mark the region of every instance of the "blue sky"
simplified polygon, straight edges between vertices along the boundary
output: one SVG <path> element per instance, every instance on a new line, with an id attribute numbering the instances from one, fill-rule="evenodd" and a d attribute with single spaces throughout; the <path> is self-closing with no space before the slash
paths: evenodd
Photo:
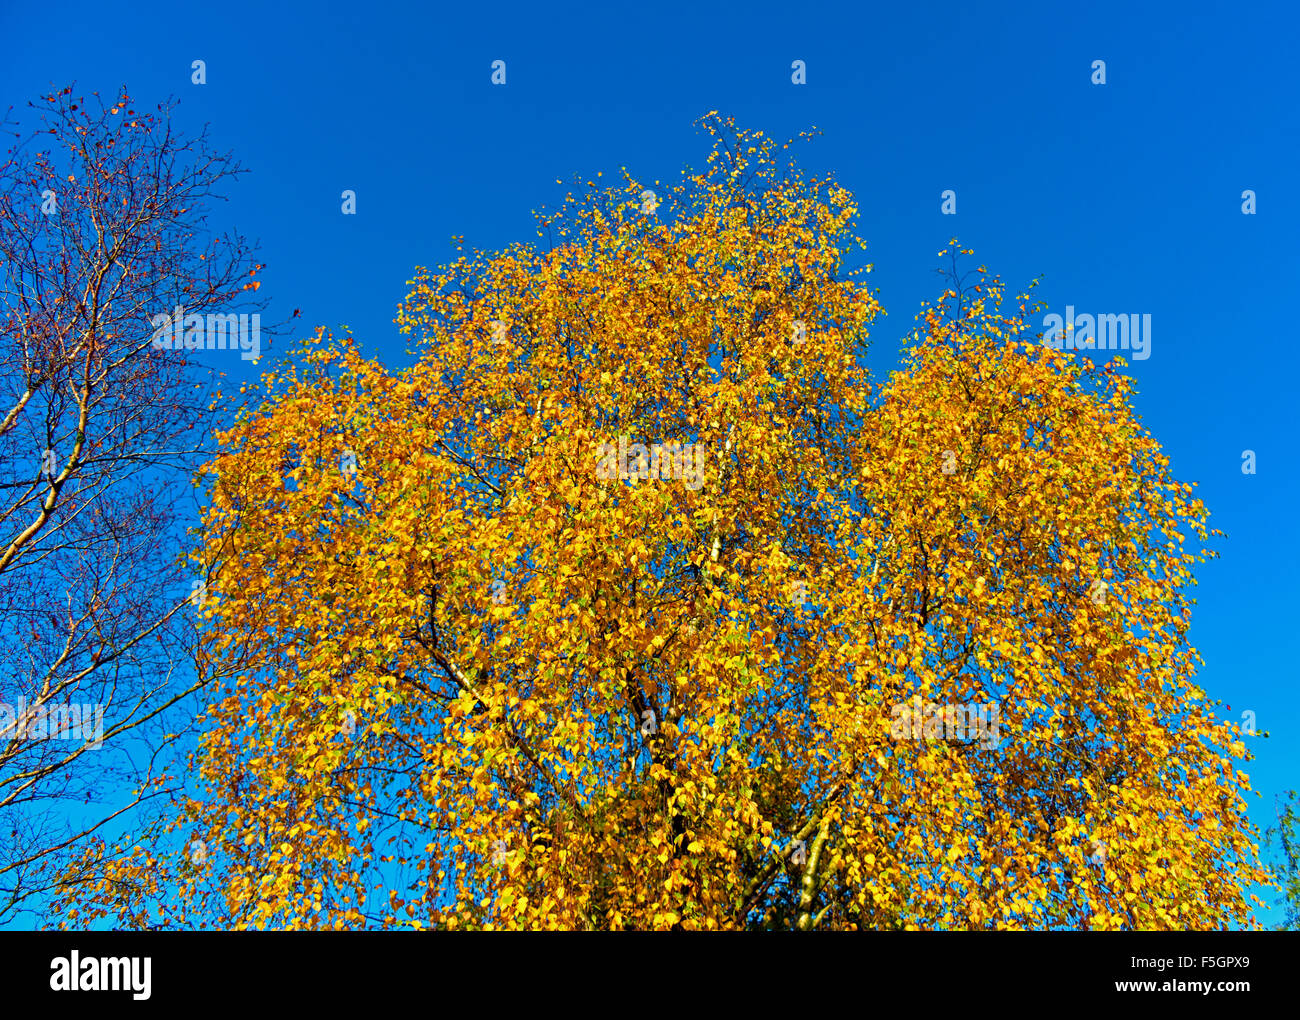
<path id="1" fill-rule="evenodd" d="M 1300 357 L 1281 320 L 1292 311 L 1298 271 L 1294 44 L 1300 19 L 1292 5 L 783 3 L 626 5 L 309 3 L 131 4 L 123 8 L 66 0 L 55 9 L 0 1 L 0 106 L 22 106 L 54 85 L 108 93 L 124 83 L 143 106 L 174 94 L 184 129 L 210 123 L 213 141 L 249 169 L 220 215 L 261 241 L 273 314 L 301 308 L 306 325 L 350 326 L 366 348 L 398 366 L 405 345 L 391 322 L 415 266 L 450 259 L 452 234 L 486 250 L 534 237 L 530 211 L 562 197 L 555 180 L 627 167 L 641 179 L 676 180 L 684 163 L 702 164 L 709 142 L 692 124 L 710 109 L 783 139 L 815 126 L 825 133 L 799 153 L 811 172 L 833 171 L 857 196 L 875 284 L 888 313 L 873 333 L 872 369 L 892 368 L 921 301 L 937 298 L 936 253 L 955 235 L 1015 290 L 1042 275 L 1038 296 L 1051 312 L 1150 313 L 1151 357 L 1130 362 L 1142 417 L 1168 450 L 1177 477 L 1194 482 L 1227 536 L 1220 560 L 1204 567 L 1191 637 L 1206 659 L 1202 684 L 1273 735 L 1253 742 L 1254 820 L 1269 823 L 1274 793 L 1300 784 L 1296 629 L 1291 623 L 1297 564 L 1294 384 Z M 356 190 L 357 216 L 340 214 L 342 190 Z M 207 85 L 190 84 L 192 60 L 206 60 Z M 506 60 L 507 86 L 492 86 L 490 64 Z M 940 214 L 943 190 L 956 191 L 957 215 Z M 807 85 L 791 84 L 792 60 L 806 61 Z M 1257 192 L 1257 214 L 1241 214 L 1243 189 Z M 1106 61 L 1106 85 L 1091 84 L 1092 61 Z M 1242 452 L 1256 452 L 1257 474 L 1242 474 Z"/>

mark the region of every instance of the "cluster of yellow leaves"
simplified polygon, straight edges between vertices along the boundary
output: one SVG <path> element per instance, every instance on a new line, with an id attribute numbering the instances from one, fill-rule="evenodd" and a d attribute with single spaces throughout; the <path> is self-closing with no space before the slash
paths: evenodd
<path id="1" fill-rule="evenodd" d="M 1206 513 L 1130 410 L 1128 379 L 1027 339 L 1024 316 L 1004 317 L 995 280 L 954 320 L 929 310 L 905 367 L 875 389 L 861 366 L 876 300 L 844 267 L 855 209 L 844 189 L 779 165 L 771 142 L 708 118 L 716 143 L 705 172 L 685 176 L 652 214 L 643 211 L 641 181 L 587 193 L 541 223 L 552 244 L 469 258 L 417 277 L 397 321 L 414 342 L 414 366 L 392 372 L 345 341 L 319 335 L 286 370 L 265 377 L 263 401 L 221 437 L 201 558 L 212 565 L 203 654 L 225 689 L 213 702 L 199 763 L 206 790 L 182 821 L 213 853 L 176 879 L 184 916 L 237 927 L 813 928 L 1216 927 L 1250 920 L 1242 888 L 1260 877 L 1242 802 L 1241 745 L 1194 687 L 1186 594 Z M 997 704 L 1001 744 L 895 740 L 890 709 L 914 696 L 943 704 Z M 597 444 L 628 442 L 701 444 L 705 481 L 599 479 Z M 110 886 L 90 886 L 82 897 L 112 911 Z"/>

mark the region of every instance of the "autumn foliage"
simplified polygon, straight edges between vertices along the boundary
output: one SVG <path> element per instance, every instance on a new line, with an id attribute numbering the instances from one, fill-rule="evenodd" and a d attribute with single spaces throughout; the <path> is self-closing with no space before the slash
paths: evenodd
<path id="1" fill-rule="evenodd" d="M 1031 336 L 1026 305 L 985 274 L 960 304 L 926 309 L 902 369 L 878 383 L 864 369 L 867 334 L 880 306 L 849 261 L 859 248 L 852 195 L 831 180 L 807 179 L 770 140 L 708 117 L 713 153 L 647 212 L 644 181 L 584 190 L 540 223 L 543 241 L 417 273 L 397 321 L 412 343 L 413 364 L 395 371 L 322 331 L 260 385 L 209 466 L 210 500 L 198 558 L 211 575 L 202 634 L 211 705 L 194 788 L 169 837 L 83 862 L 105 876 L 74 896 L 80 924 L 105 913 L 129 925 L 268 927 L 783 928 L 1211 928 L 1251 923 L 1246 887 L 1261 878 L 1245 810 L 1244 746 L 1193 682 L 1197 656 L 1187 641 L 1193 566 L 1207 555 L 1206 511 L 1138 420 L 1120 360 L 1101 367 Z M 692 488 L 681 476 L 601 477 L 597 464 L 622 438 L 630 444 L 701 448 L 704 483 Z M 899 735 L 897 705 L 995 705 L 998 741 Z"/>

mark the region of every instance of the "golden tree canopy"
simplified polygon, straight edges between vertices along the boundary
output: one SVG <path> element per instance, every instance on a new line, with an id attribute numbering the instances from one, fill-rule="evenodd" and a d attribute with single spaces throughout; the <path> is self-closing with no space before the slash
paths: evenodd
<path id="1" fill-rule="evenodd" d="M 204 604 L 206 665 L 217 687 L 197 762 L 202 780 L 175 831 L 207 848 L 202 860 L 141 846 L 113 861 L 108 880 L 81 892 L 80 909 L 180 925 L 598 928 L 1211 928 L 1250 922 L 1245 886 L 1261 879 L 1244 810 L 1243 745 L 1194 684 L 1187 589 L 1208 537 L 1203 508 L 1135 416 L 1127 377 L 1030 337 L 1023 297 L 1008 314 L 1000 284 L 985 275 L 956 315 L 928 308 L 902 368 L 879 386 L 863 368 L 867 332 L 880 306 L 846 261 L 858 246 L 852 195 L 831 180 L 806 179 L 770 140 L 707 117 L 716 142 L 707 167 L 662 190 L 630 178 L 612 190 L 591 186 L 541 223 L 544 241 L 418 273 L 398 317 L 415 362 L 396 372 L 322 332 L 262 384 L 260 402 L 219 438 L 201 560 L 214 568 Z"/>

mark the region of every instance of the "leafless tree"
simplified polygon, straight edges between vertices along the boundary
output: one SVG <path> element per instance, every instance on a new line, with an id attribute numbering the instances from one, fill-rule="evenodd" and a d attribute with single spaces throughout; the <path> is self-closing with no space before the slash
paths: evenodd
<path id="1" fill-rule="evenodd" d="M 194 503 L 192 475 L 212 434 L 211 392 L 222 361 L 231 366 L 244 352 L 160 348 L 159 316 L 218 316 L 261 311 L 254 247 L 237 235 L 215 232 L 208 223 L 212 203 L 242 170 L 228 155 L 211 151 L 206 131 L 187 139 L 175 130 L 169 103 L 142 112 L 123 90 L 111 101 L 77 97 L 69 87 L 28 106 L 25 133 L 12 109 L 4 124 L 16 141 L 0 159 L 0 875 L 0 925 L 31 915 L 67 881 L 67 869 L 90 837 L 126 831 L 170 785 L 166 764 L 198 707 L 191 602 L 202 600 L 202 571 L 182 555 Z"/>

